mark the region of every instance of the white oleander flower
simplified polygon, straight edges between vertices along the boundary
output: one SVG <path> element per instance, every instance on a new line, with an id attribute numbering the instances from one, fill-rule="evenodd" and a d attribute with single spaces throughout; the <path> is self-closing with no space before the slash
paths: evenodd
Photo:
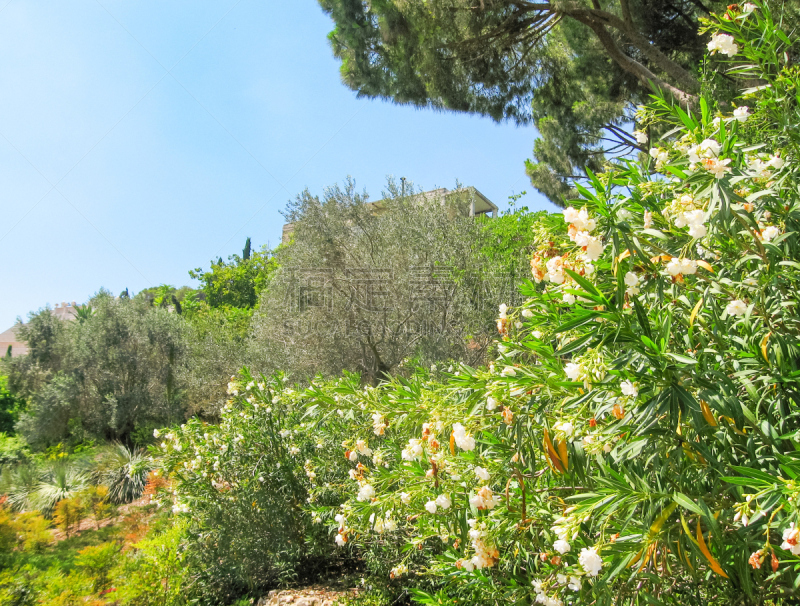
<path id="1" fill-rule="evenodd" d="M 401 492 L 399 496 L 400 496 L 401 502 L 407 505 L 410 503 L 411 499 L 411 494 L 410 494 L 406 492 Z"/>
<path id="2" fill-rule="evenodd" d="M 731 169 L 726 166 L 732 162 L 730 158 L 722 160 L 715 158 L 707 158 L 702 160 L 703 166 L 718 179 L 721 179 Z"/>
<path id="3" fill-rule="evenodd" d="M 574 427 L 572 423 L 568 421 L 564 422 L 558 422 L 554 424 L 553 429 L 556 431 L 563 432 L 567 438 L 571 438 L 574 431 Z"/>
<path id="4" fill-rule="evenodd" d="M 796 527 L 794 523 L 791 523 L 789 528 L 788 528 L 783 532 L 782 539 L 781 549 L 789 551 L 794 555 L 800 555 L 800 528 Z"/>
<path id="5" fill-rule="evenodd" d="M 648 139 L 648 135 L 644 132 L 638 130 L 634 130 L 633 134 L 638 144 L 643 144 L 647 143 Z"/>
<path id="6" fill-rule="evenodd" d="M 529 309 L 523 309 L 521 313 L 523 317 L 528 318 L 534 317 L 533 316 L 533 312 Z"/>
<path id="7" fill-rule="evenodd" d="M 490 479 L 490 473 L 484 468 L 479 466 L 474 469 L 474 471 L 479 480 L 486 481 L 488 482 Z"/>
<path id="8" fill-rule="evenodd" d="M 357 496 L 357 501 L 370 501 L 375 495 L 375 491 L 373 487 L 369 484 L 365 484 L 360 487 Z"/>
<path id="9" fill-rule="evenodd" d="M 638 275 L 632 272 L 627 272 L 624 278 L 624 282 L 626 286 L 630 288 L 634 288 L 638 286 L 640 279 Z"/>
<path id="10" fill-rule="evenodd" d="M 775 169 L 779 169 L 783 167 L 785 163 L 784 159 L 777 155 L 773 155 L 769 160 L 768 163 L 771 167 Z"/>
<path id="11" fill-rule="evenodd" d="M 410 439 L 405 449 L 401 452 L 401 456 L 403 460 L 413 461 L 414 460 L 418 460 L 422 457 L 423 451 L 421 440 L 417 439 Z"/>
<path id="12" fill-rule="evenodd" d="M 565 373 L 570 381 L 579 381 L 583 377 L 584 371 L 583 367 L 581 365 L 571 362 L 566 364 L 564 369 Z"/>
<path id="13" fill-rule="evenodd" d="M 725 310 L 728 315 L 733 316 L 740 316 L 744 315 L 747 311 L 748 307 L 744 301 L 740 300 L 734 300 L 727 305 Z"/>
<path id="14" fill-rule="evenodd" d="M 620 385 L 623 395 L 629 396 L 634 398 L 638 396 L 638 390 L 636 386 L 629 380 L 625 380 Z"/>
<path id="15" fill-rule="evenodd" d="M 467 434 L 465 429 L 461 423 L 455 423 L 453 426 L 453 437 L 456 444 L 460 449 L 467 451 L 475 450 L 475 441 L 473 437 Z"/>
<path id="16" fill-rule="evenodd" d="M 438 507 L 444 510 L 449 509 L 452 503 L 448 493 L 443 493 L 436 498 L 435 503 Z"/>
<path id="17" fill-rule="evenodd" d="M 575 576 L 571 576 L 569 579 L 568 588 L 575 592 L 580 591 L 582 582 L 580 577 Z"/>
<path id="18" fill-rule="evenodd" d="M 429 513 L 434 514 L 437 512 L 437 504 L 435 501 L 431 500 L 425 504 L 425 508 Z"/>
<path id="19" fill-rule="evenodd" d="M 496 399 L 490 396 L 487 399 L 486 409 L 490 411 L 492 411 L 496 409 L 498 404 Z"/>
<path id="20" fill-rule="evenodd" d="M 667 272 L 672 276 L 683 275 L 694 275 L 697 271 L 697 262 L 689 259 L 680 259 L 674 256 L 668 263 L 666 267 Z"/>
<path id="21" fill-rule="evenodd" d="M 559 539 L 554 542 L 553 548 L 561 554 L 569 552 L 571 548 L 570 544 L 565 540 Z"/>
<path id="22" fill-rule="evenodd" d="M 732 36 L 725 34 L 715 34 L 712 38 L 707 47 L 712 55 L 719 52 L 728 56 L 731 57 L 738 53 L 739 49 Z"/>
<path id="23" fill-rule="evenodd" d="M 767 242 L 772 240 L 780 235 L 780 231 L 779 228 L 773 225 L 774 226 L 769 226 L 764 229 L 761 233 L 761 240 Z"/>
<path id="24" fill-rule="evenodd" d="M 721 149 L 721 145 L 717 141 L 713 139 L 706 139 L 700 143 L 699 146 L 700 155 L 707 158 L 716 157 L 718 156 Z"/>
<path id="25" fill-rule="evenodd" d="M 707 229 L 705 225 L 701 224 L 689 224 L 689 235 L 694 238 L 704 238 L 707 234 Z"/>
<path id="26" fill-rule="evenodd" d="M 599 573 L 603 565 L 603 561 L 601 557 L 594 546 L 590 548 L 583 548 L 580 553 L 579 558 L 579 563 L 589 576 L 596 577 Z"/>
<path id="27" fill-rule="evenodd" d="M 745 122 L 750 114 L 748 106 L 740 106 L 735 109 L 733 113 L 733 117 L 740 122 Z"/>
<path id="28" fill-rule="evenodd" d="M 654 147 L 650 149 L 649 154 L 656 162 L 656 168 L 659 169 L 669 160 L 669 153 L 666 149 Z"/>
<path id="29" fill-rule="evenodd" d="M 604 249 L 604 245 L 602 243 L 599 239 L 595 237 L 591 237 L 587 244 L 585 245 L 586 249 L 584 256 L 588 261 L 594 261 L 598 260 L 601 256 Z"/>
<path id="30" fill-rule="evenodd" d="M 500 373 L 504 376 L 516 376 L 516 370 L 511 366 L 506 366 Z"/>

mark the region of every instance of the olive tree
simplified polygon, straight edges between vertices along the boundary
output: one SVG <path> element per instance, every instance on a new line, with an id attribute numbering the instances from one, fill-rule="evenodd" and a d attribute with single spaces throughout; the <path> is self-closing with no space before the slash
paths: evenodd
<path id="1" fill-rule="evenodd" d="M 19 417 L 18 428 L 28 440 L 34 443 L 47 443 L 70 437 L 95 436 L 111 439 L 127 439 L 137 427 L 174 421 L 181 417 L 183 406 L 177 371 L 187 363 L 187 325 L 179 315 L 151 306 L 139 299 L 116 299 L 102 290 L 89 302 L 94 312 L 82 321 L 63 321 L 55 318 L 47 308 L 31 315 L 29 323 L 20 332 L 29 345 L 30 353 L 7 363 L 11 388 L 29 401 L 28 409 Z"/>
<path id="2" fill-rule="evenodd" d="M 372 383 L 393 372 L 411 357 L 421 362 L 452 359 L 475 363 L 482 359 L 493 329 L 495 312 L 503 290 L 511 291 L 509 279 L 492 275 L 488 260 L 480 252 L 487 233 L 470 215 L 469 189 L 405 195 L 391 179 L 382 200 L 370 204 L 366 193 L 358 193 L 353 182 L 327 189 L 321 199 L 306 191 L 288 206 L 285 216 L 294 226 L 292 243 L 277 250 L 278 270 L 254 320 L 254 338 L 268 348 L 283 367 L 300 376 L 358 370 Z"/>

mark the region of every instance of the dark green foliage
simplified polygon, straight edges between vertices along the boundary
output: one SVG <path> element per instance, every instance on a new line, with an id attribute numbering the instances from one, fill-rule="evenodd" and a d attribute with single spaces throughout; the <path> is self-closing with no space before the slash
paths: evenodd
<path id="1" fill-rule="evenodd" d="M 398 103 L 480 114 L 496 119 L 534 124 L 540 133 L 528 171 L 534 185 L 558 205 L 565 195 L 573 198 L 570 175 L 582 176 L 585 164 L 597 170 L 607 154 L 634 152 L 638 146 L 626 132 L 633 106 L 646 100 L 653 82 L 682 98 L 695 94 L 700 87 L 695 75 L 705 45 L 698 33 L 698 18 L 723 2 L 697 3 L 690 0 L 617 0 L 590 8 L 588 3 L 533 3 L 504 0 L 429 0 L 364 2 L 360 0 L 319 0 L 323 9 L 330 14 L 336 26 L 329 36 L 334 53 L 341 61 L 342 81 L 361 96 L 386 98 Z"/>
<path id="2" fill-rule="evenodd" d="M 246 261 L 250 259 L 251 251 L 251 238 L 247 237 L 244 249 L 243 248 L 242 261 Z"/>
<path id="3" fill-rule="evenodd" d="M 14 425 L 19 415 L 24 406 L 24 402 L 8 390 L 8 381 L 7 377 L 0 375 L 0 433 L 13 434 L 14 430 Z"/>

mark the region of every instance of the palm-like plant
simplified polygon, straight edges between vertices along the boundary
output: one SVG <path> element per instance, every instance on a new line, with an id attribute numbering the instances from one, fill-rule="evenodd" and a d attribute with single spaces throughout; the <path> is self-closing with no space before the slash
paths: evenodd
<path id="1" fill-rule="evenodd" d="M 143 449 L 130 449 L 121 443 L 117 442 L 105 448 L 99 456 L 93 480 L 108 487 L 108 497 L 111 502 L 117 504 L 128 503 L 137 499 L 142 495 L 152 464 Z"/>
<path id="2" fill-rule="evenodd" d="M 40 479 L 40 473 L 34 464 L 28 462 L 24 463 L 20 463 L 12 467 L 6 467 L 0 479 L 0 494 L 8 494 L 8 501 L 12 508 L 18 511 L 24 511 L 33 509 L 32 496 L 38 487 Z"/>
<path id="3" fill-rule="evenodd" d="M 51 463 L 46 467 L 36 488 L 29 497 L 30 505 L 39 510 L 46 516 L 51 516 L 57 503 L 63 499 L 72 497 L 85 488 L 89 482 L 89 475 L 79 467 L 64 461 L 56 461 Z"/>
<path id="4" fill-rule="evenodd" d="M 79 323 L 83 324 L 92 317 L 95 313 L 91 305 L 88 304 L 81 307 L 75 308 L 76 314 Z"/>

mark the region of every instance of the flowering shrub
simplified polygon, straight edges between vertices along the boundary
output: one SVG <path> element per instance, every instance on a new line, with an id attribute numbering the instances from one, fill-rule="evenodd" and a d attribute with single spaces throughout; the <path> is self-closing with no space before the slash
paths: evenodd
<path id="1" fill-rule="evenodd" d="M 694 112 L 685 111 L 662 98 L 640 111 L 636 137 L 645 144 L 651 132 L 666 132 L 645 157 L 591 177 L 593 187 L 561 215 L 543 218 L 535 228 L 537 239 L 525 305 L 499 308 L 497 359 L 484 370 L 460 366 L 441 383 L 422 373 L 363 390 L 353 377 L 313 384 L 302 392 L 286 388 L 279 380 L 257 382 L 245 372 L 230 384 L 231 397 L 221 426 L 211 429 L 194 420 L 164 440 L 165 471 L 176 480 L 171 506 L 195 525 L 195 541 L 214 545 L 215 557 L 243 557 L 235 542 L 265 533 L 264 551 L 337 548 L 383 559 L 370 570 L 414 590 L 422 603 L 441 599 L 422 590 L 442 586 L 454 599 L 548 604 L 756 604 L 796 600 L 800 550 L 799 370 L 800 300 L 798 73 L 790 60 L 797 52 L 763 5 L 746 4 L 707 24 L 712 35 L 709 50 L 731 75 L 759 85 L 745 91 L 734 107 L 720 107 L 701 97 Z M 236 529 L 233 520 L 254 525 Z"/>

